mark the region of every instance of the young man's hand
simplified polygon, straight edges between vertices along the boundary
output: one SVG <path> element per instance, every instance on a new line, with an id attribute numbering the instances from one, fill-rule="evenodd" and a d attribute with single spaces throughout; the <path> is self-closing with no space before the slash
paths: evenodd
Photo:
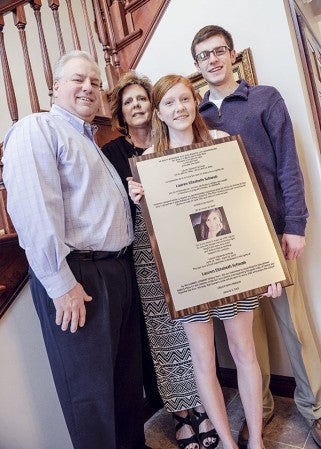
<path id="1" fill-rule="evenodd" d="M 285 259 L 290 260 L 294 260 L 300 257 L 303 252 L 304 248 L 306 244 L 304 236 L 288 234 L 283 234 L 281 241 L 281 245 L 282 249 Z"/>

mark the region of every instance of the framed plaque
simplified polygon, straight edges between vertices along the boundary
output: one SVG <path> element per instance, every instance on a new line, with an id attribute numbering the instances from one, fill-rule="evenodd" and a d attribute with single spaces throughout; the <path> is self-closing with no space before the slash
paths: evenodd
<path id="1" fill-rule="evenodd" d="M 229 303 L 252 296 L 265 294 L 270 283 L 279 282 L 284 286 L 292 285 L 292 281 L 284 257 L 242 141 L 240 136 L 231 136 L 179 148 L 160 153 L 153 153 L 129 159 L 134 179 L 142 183 L 145 194 L 140 203 L 155 260 L 171 317 L 175 318 Z"/>

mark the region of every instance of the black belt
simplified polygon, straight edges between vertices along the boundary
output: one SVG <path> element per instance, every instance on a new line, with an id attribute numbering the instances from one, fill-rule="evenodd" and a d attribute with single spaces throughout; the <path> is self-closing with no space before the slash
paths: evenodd
<path id="1" fill-rule="evenodd" d="M 69 253 L 67 257 L 67 260 L 99 260 L 109 258 L 118 258 L 124 255 L 128 249 L 129 247 L 127 246 L 118 251 L 102 251 L 80 250 L 74 250 Z"/>

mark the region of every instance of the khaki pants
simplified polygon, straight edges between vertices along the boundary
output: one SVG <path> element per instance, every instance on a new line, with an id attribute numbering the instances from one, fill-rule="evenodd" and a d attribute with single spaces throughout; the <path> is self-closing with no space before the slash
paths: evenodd
<path id="1" fill-rule="evenodd" d="M 289 357 L 296 384 L 294 399 L 300 414 L 310 422 L 321 417 L 321 369 L 320 344 L 312 333 L 301 289 L 299 284 L 296 261 L 287 261 L 294 283 L 291 287 L 284 289 L 281 297 L 270 301 L 284 340 Z M 254 313 L 253 332 L 259 364 L 262 372 L 263 390 L 263 417 L 267 416 L 274 409 L 274 401 L 269 387 L 270 381 L 270 367 L 266 325 L 263 307 L 259 307 Z"/>

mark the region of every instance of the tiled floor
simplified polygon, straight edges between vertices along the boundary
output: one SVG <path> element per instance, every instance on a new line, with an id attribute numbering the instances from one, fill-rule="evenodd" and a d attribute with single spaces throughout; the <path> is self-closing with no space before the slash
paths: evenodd
<path id="1" fill-rule="evenodd" d="M 315 443 L 310 434 L 310 430 L 308 426 L 297 410 L 293 400 L 288 398 L 280 397 L 274 397 L 275 401 L 275 414 L 274 418 L 265 429 L 264 436 L 265 449 L 298 449 L 319 449 L 319 446 Z M 175 438 L 173 422 L 171 415 L 162 409 L 149 419 L 145 426 L 146 443 L 154 449 L 177 449 Z M 223 388 L 224 395 L 227 406 L 228 414 L 233 435 L 237 440 L 238 431 L 243 420 L 243 411 L 237 390 L 227 388 Z M 217 449 L 222 449 L 222 444 L 220 443 Z"/>

